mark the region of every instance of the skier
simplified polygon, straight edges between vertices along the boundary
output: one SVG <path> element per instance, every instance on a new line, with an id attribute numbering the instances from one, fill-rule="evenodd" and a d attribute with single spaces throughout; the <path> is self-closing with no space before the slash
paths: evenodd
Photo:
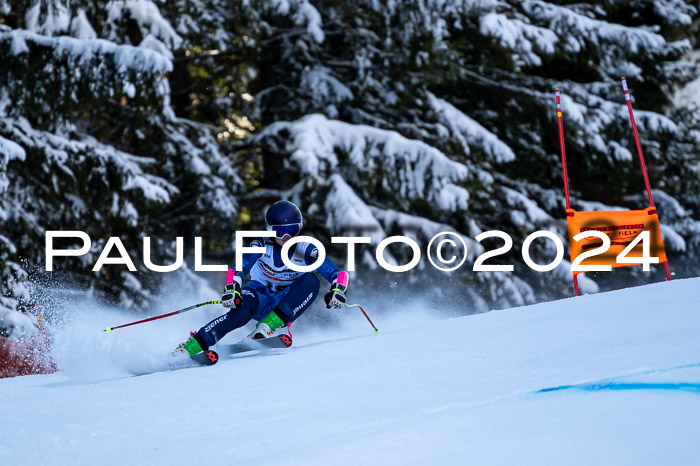
<path id="1" fill-rule="evenodd" d="M 256 340 L 271 337 L 275 330 L 296 320 L 310 307 L 319 293 L 320 281 L 312 272 L 297 272 L 286 267 L 281 258 L 282 245 L 300 233 L 303 223 L 302 214 L 296 205 L 288 201 L 278 201 L 270 206 L 265 215 L 267 230 L 275 232 L 275 238 L 255 239 L 250 246 L 265 247 L 265 253 L 244 256 L 243 271 L 236 271 L 233 284 L 227 284 L 221 298 L 222 305 L 232 310 L 208 323 L 191 336 L 188 340 L 177 347 L 175 351 L 193 356 L 216 344 L 223 336 L 253 320 L 258 321 L 255 329 L 248 337 Z M 346 284 L 338 283 L 337 277 L 341 270 L 327 257 L 316 271 L 332 285 L 330 291 L 325 294 L 326 308 L 341 308 L 345 303 Z M 289 248 L 290 259 L 303 265 L 311 265 L 318 257 L 318 250 L 312 243 L 300 242 Z M 250 273 L 251 278 L 243 287 L 243 279 Z"/>

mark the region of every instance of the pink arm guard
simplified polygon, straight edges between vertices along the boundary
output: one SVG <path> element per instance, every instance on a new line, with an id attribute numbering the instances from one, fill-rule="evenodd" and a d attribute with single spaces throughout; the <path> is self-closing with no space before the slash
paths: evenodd
<path id="1" fill-rule="evenodd" d="M 226 284 L 229 285 L 233 283 L 234 279 L 235 271 L 232 269 L 228 269 L 227 274 Z"/>
<path id="2" fill-rule="evenodd" d="M 349 275 L 346 271 L 342 271 L 337 274 L 336 281 L 337 283 L 342 285 L 346 287 L 347 288 L 349 281 Z"/>

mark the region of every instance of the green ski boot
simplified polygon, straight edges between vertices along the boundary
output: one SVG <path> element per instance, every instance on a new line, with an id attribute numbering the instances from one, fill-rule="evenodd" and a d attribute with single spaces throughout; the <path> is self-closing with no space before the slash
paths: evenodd
<path id="1" fill-rule="evenodd" d="M 256 340 L 267 338 L 271 336 L 277 329 L 286 323 L 272 310 L 269 314 L 259 321 L 257 325 L 255 330 L 248 337 Z"/>
<path id="2" fill-rule="evenodd" d="M 175 351 L 182 353 L 186 352 L 191 357 L 204 351 L 206 351 L 199 339 L 197 333 L 193 333 L 187 341 L 178 345 Z"/>

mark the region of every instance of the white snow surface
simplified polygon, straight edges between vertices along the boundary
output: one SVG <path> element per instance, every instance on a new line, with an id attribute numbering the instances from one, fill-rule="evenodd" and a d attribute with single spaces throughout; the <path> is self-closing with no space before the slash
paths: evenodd
<path id="1" fill-rule="evenodd" d="M 392 317 L 377 311 L 377 302 L 367 303 L 367 309 L 383 332 L 375 335 L 357 310 L 346 310 L 344 330 L 306 331 L 295 335 L 295 346 L 288 352 L 222 359 L 218 365 L 129 377 L 126 362 L 136 368 L 156 361 L 155 347 L 169 348 L 189 324 L 206 319 L 193 313 L 110 333 L 100 332 L 118 316 L 104 312 L 84 312 L 57 341 L 57 360 L 63 372 L 0 380 L 0 411 L 6 421 L 0 425 L 0 456 L 3 464 L 95 464 L 322 465 L 605 464 L 700 464 L 697 439 L 700 435 L 700 322 L 696 300 L 700 277 L 450 319 L 406 309 Z"/>

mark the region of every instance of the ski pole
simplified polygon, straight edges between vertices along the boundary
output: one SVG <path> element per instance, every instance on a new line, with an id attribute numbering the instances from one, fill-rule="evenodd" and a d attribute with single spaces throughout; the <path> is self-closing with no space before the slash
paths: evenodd
<path id="1" fill-rule="evenodd" d="M 346 289 L 348 285 L 349 279 L 349 275 L 346 271 L 342 271 L 337 274 L 336 278 L 336 282 L 341 285 Z M 375 331 L 375 333 L 379 333 L 379 329 L 375 326 L 361 305 L 357 304 L 347 305 L 349 304 L 344 303 L 344 306 L 348 308 L 357 307 L 360 309 L 370 324 L 371 324 Z"/>
<path id="2" fill-rule="evenodd" d="M 366 318 L 370 324 L 371 324 L 375 331 L 375 333 L 379 333 L 380 331 L 373 323 L 370 318 L 361 305 L 357 304 L 353 304 L 349 305 L 344 303 L 345 307 L 350 308 L 355 307 L 359 308 Z"/>
<path id="3" fill-rule="evenodd" d="M 220 304 L 222 301 L 208 301 L 197 304 L 178 310 L 165 314 L 141 320 L 118 326 L 114 327 L 108 327 L 103 331 L 110 332 L 116 329 L 130 326 L 164 318 L 171 316 L 189 311 L 202 306 L 214 304 Z"/>

